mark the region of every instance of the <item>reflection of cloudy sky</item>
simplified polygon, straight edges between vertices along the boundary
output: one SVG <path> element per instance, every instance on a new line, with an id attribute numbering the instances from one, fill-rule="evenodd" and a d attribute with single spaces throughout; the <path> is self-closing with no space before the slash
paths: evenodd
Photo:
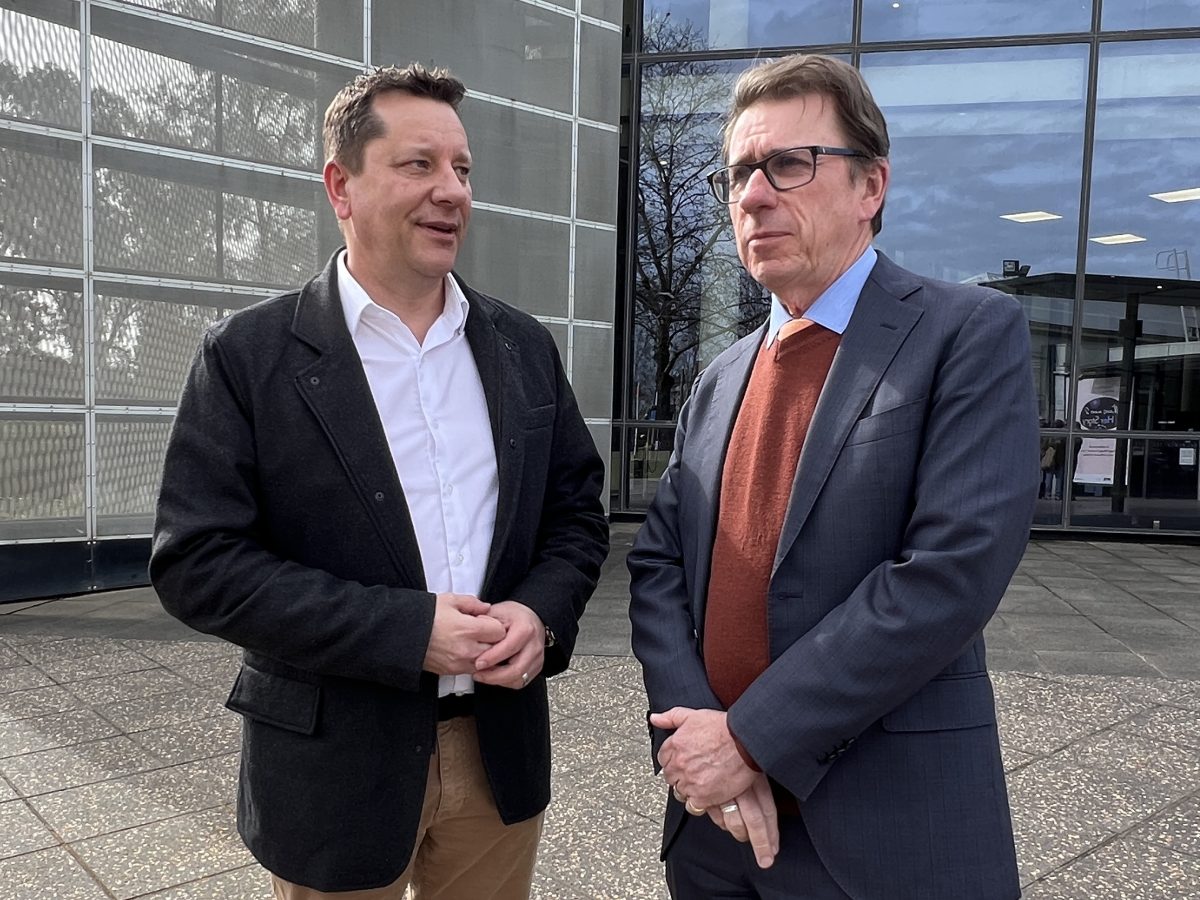
<path id="1" fill-rule="evenodd" d="M 707 46 L 714 48 L 764 47 L 790 45 L 815 45 L 847 42 L 851 39 L 852 3 L 848 0 L 718 0 L 645 0 L 645 16 L 658 15 L 669 12 L 672 19 L 691 21 L 705 39 Z"/>
<path id="2" fill-rule="evenodd" d="M 1013 35 L 1081 31 L 1088 31 L 1091 19 L 1091 0 L 1002 0 L 886 0 L 864 0 L 863 11 L 863 40 L 895 40 L 939 37 Z"/>

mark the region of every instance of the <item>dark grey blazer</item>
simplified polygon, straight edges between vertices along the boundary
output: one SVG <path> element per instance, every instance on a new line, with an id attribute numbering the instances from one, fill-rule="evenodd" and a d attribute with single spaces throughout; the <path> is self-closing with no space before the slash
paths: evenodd
<path id="1" fill-rule="evenodd" d="M 241 834 L 258 861 L 282 878 L 328 892 L 382 887 L 399 877 L 411 857 L 435 732 L 437 678 L 421 669 L 435 613 L 406 502 L 356 349 L 343 319 L 333 260 L 305 287 L 234 314 L 208 330 L 188 377 L 167 450 L 150 571 L 166 610 L 200 631 L 218 635 L 245 648 L 244 663 L 228 703 L 244 717 L 238 820 Z M 607 526 L 600 498 L 604 468 L 578 410 L 550 334 L 531 317 L 463 285 L 470 307 L 465 331 L 483 383 L 495 443 L 499 482 L 496 524 L 481 597 L 487 601 L 517 599 L 534 609 L 559 640 L 547 653 L 544 677 L 566 669 L 582 614 L 607 551 Z M 521 692 L 477 685 L 477 721 L 484 764 L 503 820 L 512 823 L 538 814 L 549 800 L 550 749 L 545 679 L 540 677 Z"/>
<path id="2" fill-rule="evenodd" d="M 771 665 L 729 710 L 729 725 L 768 774 L 799 799 L 805 824 L 826 866 L 850 896 L 894 900 L 1011 900 L 1019 895 L 1010 819 L 981 630 L 993 613 L 1026 545 L 1038 478 L 1038 435 L 1027 325 L 1015 300 L 991 289 L 934 282 L 907 272 L 880 255 L 841 341 L 799 461 L 768 594 Z M 726 350 L 700 375 L 680 420 L 672 458 L 631 555 L 633 640 L 653 711 L 674 707 L 721 708 L 708 685 L 700 652 L 719 489 L 728 440 L 764 329 Z M 669 803 L 664 853 L 683 818 L 680 804 Z"/>

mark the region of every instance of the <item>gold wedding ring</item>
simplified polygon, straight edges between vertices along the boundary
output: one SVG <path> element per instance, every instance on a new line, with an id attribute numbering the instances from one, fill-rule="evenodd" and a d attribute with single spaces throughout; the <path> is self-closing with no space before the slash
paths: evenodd
<path id="1" fill-rule="evenodd" d="M 689 799 L 684 801 L 686 811 L 694 816 L 702 816 L 706 811 L 702 808 L 697 808 L 692 805 Z"/>

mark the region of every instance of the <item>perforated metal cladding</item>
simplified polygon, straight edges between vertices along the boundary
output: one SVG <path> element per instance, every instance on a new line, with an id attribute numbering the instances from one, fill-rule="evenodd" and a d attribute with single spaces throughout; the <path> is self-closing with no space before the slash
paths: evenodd
<path id="1" fill-rule="evenodd" d="M 34 401 L 79 402 L 83 397 L 83 301 L 81 292 L 27 288 L 0 283 L 0 402 Z"/>

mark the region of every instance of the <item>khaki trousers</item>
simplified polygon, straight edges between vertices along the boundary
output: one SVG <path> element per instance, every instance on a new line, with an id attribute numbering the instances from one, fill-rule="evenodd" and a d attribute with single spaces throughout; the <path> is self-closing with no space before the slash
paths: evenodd
<path id="1" fill-rule="evenodd" d="M 466 716 L 439 723 L 437 746 L 432 756 L 413 857 L 399 880 L 383 888 L 327 893 L 291 883 L 272 875 L 275 900 L 403 900 L 411 883 L 411 896 L 418 900 L 525 900 L 530 894 L 537 847 L 541 834 L 543 815 L 507 827 L 501 821 L 482 765 L 474 717 Z"/>

